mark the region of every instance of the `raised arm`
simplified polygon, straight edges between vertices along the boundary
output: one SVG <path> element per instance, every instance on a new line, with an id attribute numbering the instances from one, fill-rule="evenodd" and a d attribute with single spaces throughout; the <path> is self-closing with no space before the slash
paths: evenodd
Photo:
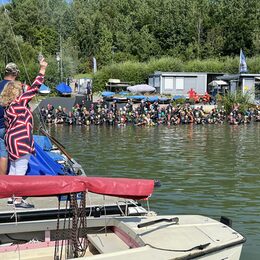
<path id="1" fill-rule="evenodd" d="M 46 61 L 45 62 L 44 57 L 40 62 L 40 69 L 38 75 L 35 79 L 31 87 L 19 97 L 18 102 L 24 104 L 22 105 L 27 105 L 30 101 L 35 95 L 38 91 L 38 88 L 42 85 L 44 81 L 44 77 L 46 69 L 48 65 Z"/>
<path id="2" fill-rule="evenodd" d="M 43 85 L 44 80 L 45 72 L 48 65 L 44 58 L 42 58 L 40 62 L 40 69 L 38 75 L 35 79 L 32 85 L 32 88 L 41 86 L 42 83 Z"/>

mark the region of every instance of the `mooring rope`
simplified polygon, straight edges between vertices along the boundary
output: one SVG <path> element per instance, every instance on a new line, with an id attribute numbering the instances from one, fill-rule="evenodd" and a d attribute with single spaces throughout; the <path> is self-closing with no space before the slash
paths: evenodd
<path id="1" fill-rule="evenodd" d="M 71 222 L 72 224 L 70 232 L 70 238 L 68 242 L 70 249 L 68 254 L 67 255 L 68 258 L 74 257 L 75 258 L 82 257 L 84 256 L 88 246 L 87 231 L 87 223 L 86 208 L 85 210 L 86 204 L 86 192 L 79 193 L 80 195 L 80 202 L 78 206 L 77 197 L 77 193 L 75 193 L 71 194 L 70 207 L 72 214 L 72 218 Z"/>

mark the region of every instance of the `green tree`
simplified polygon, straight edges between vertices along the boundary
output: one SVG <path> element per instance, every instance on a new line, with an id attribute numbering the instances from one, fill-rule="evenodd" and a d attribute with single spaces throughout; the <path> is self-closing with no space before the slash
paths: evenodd
<path id="1" fill-rule="evenodd" d="M 105 25 L 100 28 L 98 47 L 98 52 L 96 56 L 98 61 L 100 61 L 101 65 L 105 65 L 112 64 L 113 62 L 113 53 L 115 50 L 113 44 L 113 40 L 111 31 Z"/>

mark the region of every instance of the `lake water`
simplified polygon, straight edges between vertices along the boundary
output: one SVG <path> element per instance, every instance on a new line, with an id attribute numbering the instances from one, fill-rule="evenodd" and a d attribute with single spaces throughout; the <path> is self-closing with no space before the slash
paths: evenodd
<path id="1" fill-rule="evenodd" d="M 260 123 L 241 126 L 219 125 L 194 125 L 143 127 L 126 126 L 121 128 L 117 127 L 95 126 L 85 127 L 75 126 L 71 127 L 58 125 L 52 128 L 52 134 L 66 146 L 68 152 L 83 166 L 89 176 L 95 176 L 143 178 L 159 179 L 163 185 L 156 189 L 150 201 L 150 208 L 160 214 L 195 214 L 206 215 L 217 219 L 221 216 L 226 216 L 232 219 L 234 229 L 244 235 L 247 239 L 242 255 L 241 260 L 251 260 L 260 259 L 260 163 L 258 150 L 260 146 Z"/>

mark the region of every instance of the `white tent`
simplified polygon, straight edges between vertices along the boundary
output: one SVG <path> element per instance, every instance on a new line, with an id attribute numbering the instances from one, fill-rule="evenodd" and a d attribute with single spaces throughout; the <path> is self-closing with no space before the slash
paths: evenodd
<path id="1" fill-rule="evenodd" d="M 222 86 L 227 85 L 229 84 L 225 81 L 221 80 L 214 80 L 207 85 L 212 86 Z"/>
<path id="2" fill-rule="evenodd" d="M 141 93 L 146 92 L 154 92 L 155 90 L 155 88 L 149 85 L 145 84 L 139 84 L 141 85 L 136 85 L 128 87 L 127 88 L 128 91 L 136 93 L 141 92 Z"/>

